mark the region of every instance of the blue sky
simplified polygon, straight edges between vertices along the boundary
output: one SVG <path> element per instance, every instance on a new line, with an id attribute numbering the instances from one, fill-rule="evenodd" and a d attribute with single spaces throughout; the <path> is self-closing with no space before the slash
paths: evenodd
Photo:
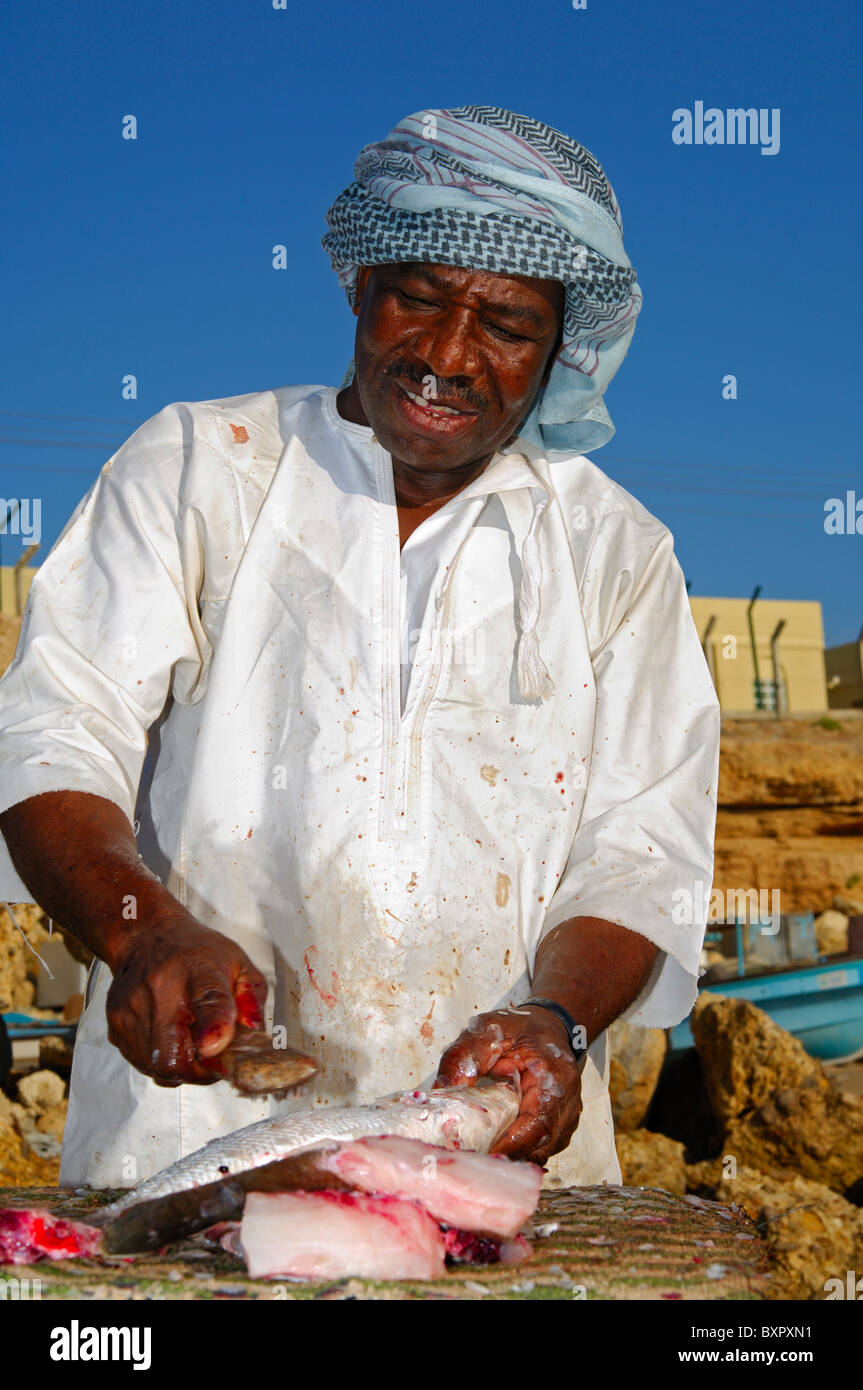
<path id="1" fill-rule="evenodd" d="M 593 458 L 671 527 L 692 594 L 747 596 L 761 583 L 764 598 L 820 599 L 828 644 L 854 639 L 863 624 L 863 535 L 825 535 L 825 501 L 863 487 L 857 426 L 860 392 L 861 221 L 858 62 L 863 32 L 860 7 L 851 0 L 736 0 L 682 4 L 592 0 L 580 11 L 568 0 L 298 5 L 277 11 L 270 0 L 211 0 L 206 5 L 142 0 L 50 6 L 6 0 L 2 51 L 5 326 L 0 383 L 0 496 L 42 498 L 42 558 L 105 460 L 140 422 L 174 400 L 210 398 L 299 382 L 339 384 L 351 352 L 353 321 L 320 245 L 326 207 L 351 178 L 355 155 L 412 110 L 490 102 L 540 117 L 579 139 L 600 158 L 620 199 L 627 248 L 644 291 L 644 307 L 629 354 L 606 397 L 618 435 Z M 758 145 L 676 145 L 671 112 L 698 102 L 721 108 L 780 109 L 780 151 L 763 156 Z M 288 246 L 290 269 L 271 268 L 275 243 Z M 2 563 L 17 559 L 19 538 L 4 536 Z M 137 376 L 138 400 L 122 399 L 122 378 Z M 722 400 L 724 375 L 737 376 L 738 399 Z M 126 114 L 137 117 L 138 139 L 120 138 Z"/>

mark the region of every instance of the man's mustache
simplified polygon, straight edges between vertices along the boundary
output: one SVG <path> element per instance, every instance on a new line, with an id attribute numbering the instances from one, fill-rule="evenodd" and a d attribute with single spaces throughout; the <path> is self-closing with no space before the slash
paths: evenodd
<path id="1" fill-rule="evenodd" d="M 464 378 L 441 378 L 419 368 L 413 363 L 401 361 L 392 363 L 385 371 L 384 377 L 397 376 L 415 383 L 419 387 L 417 394 L 423 394 L 423 388 L 431 377 L 434 383 L 433 397 L 449 399 L 459 399 L 479 410 L 485 409 L 489 404 L 488 399 L 479 392 Z"/>

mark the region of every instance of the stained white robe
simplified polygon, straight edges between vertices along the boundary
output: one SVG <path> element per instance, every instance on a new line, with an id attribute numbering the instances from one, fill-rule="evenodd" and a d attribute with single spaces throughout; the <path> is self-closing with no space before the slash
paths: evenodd
<path id="1" fill-rule="evenodd" d="M 604 917 L 645 935 L 662 949 L 648 984 L 624 1017 L 647 1026 L 673 1026 L 694 1002 L 704 918 L 681 925 L 672 894 L 711 880 L 719 737 L 719 711 L 667 529 L 585 457 L 547 457 L 521 440 L 414 533 L 401 556 L 390 458 L 369 429 L 342 420 L 331 388 L 301 387 L 168 407 L 144 424 L 106 465 L 34 578 L 17 656 L 0 683 L 0 810 L 43 791 L 74 789 L 110 798 L 137 824 L 140 855 L 198 919 L 237 941 L 268 979 L 270 1019 L 322 1061 L 321 1078 L 278 1110 L 359 1102 L 433 1079 L 441 1053 L 474 1014 L 527 998 L 537 943 L 555 925 L 577 914 Z M 96 969 L 76 1041 L 61 1181 L 114 1187 L 145 1177 L 215 1136 L 270 1114 L 272 1103 L 238 1098 L 227 1085 L 162 1089 L 131 1067 L 106 1040 L 107 966 Z M 608 1093 L 606 1035 L 592 1045 L 583 1078 L 584 1116 L 569 1148 L 548 1166 L 564 1183 L 619 1181 Z M 539 644 L 556 692 L 540 704 L 521 700 L 516 673 L 522 546 L 538 496 L 551 495 L 537 534 L 542 571 Z M 1 850 L 0 901 L 30 898 Z"/>

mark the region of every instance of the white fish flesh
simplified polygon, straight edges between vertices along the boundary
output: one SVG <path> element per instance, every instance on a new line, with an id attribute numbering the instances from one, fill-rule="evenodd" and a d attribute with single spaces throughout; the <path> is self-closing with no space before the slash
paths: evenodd
<path id="1" fill-rule="evenodd" d="M 305 1192 L 264 1194 L 252 1192 L 247 1197 L 239 1235 L 239 1245 L 250 1275 L 255 1278 L 286 1276 L 314 1280 L 351 1276 L 386 1279 L 414 1278 L 426 1280 L 445 1276 L 445 1241 L 435 1220 L 415 1204 L 392 1197 L 371 1197 L 357 1193 Z"/>
<path id="2" fill-rule="evenodd" d="M 339 1176 L 319 1170 L 320 1152 L 357 1139 L 393 1135 L 418 1139 L 442 1149 L 487 1152 L 517 1115 L 520 1101 L 514 1088 L 505 1082 L 482 1080 L 474 1086 L 402 1093 L 369 1105 L 350 1108 L 324 1108 L 261 1121 L 214 1140 L 139 1185 L 100 1212 L 95 1219 L 104 1230 L 105 1249 L 111 1253 L 132 1253 L 156 1248 L 218 1222 L 239 1218 L 248 1191 L 337 1188 Z"/>
<path id="3" fill-rule="evenodd" d="M 335 1175 L 351 1187 L 367 1193 L 384 1193 L 418 1204 L 439 1221 L 460 1230 L 507 1238 L 515 1236 L 537 1207 L 543 1172 L 536 1164 L 512 1162 L 506 1158 L 471 1152 L 450 1152 L 413 1139 L 391 1136 L 348 1142 L 320 1156 L 319 1169 Z"/>

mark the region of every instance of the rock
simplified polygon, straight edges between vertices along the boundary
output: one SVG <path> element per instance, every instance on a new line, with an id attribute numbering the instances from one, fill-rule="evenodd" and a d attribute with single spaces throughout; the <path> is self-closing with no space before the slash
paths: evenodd
<path id="1" fill-rule="evenodd" d="M 0 905 L 0 1012 L 28 1011 L 35 997 L 36 972 L 41 969 L 38 961 L 22 939 L 22 931 L 38 952 L 40 943 L 48 939 L 47 919 L 41 909 L 33 904 L 12 904 L 14 918 L 22 930 L 18 931 L 5 905 Z"/>
<path id="2" fill-rule="evenodd" d="M 0 1171 L 2 1171 L 4 1160 L 9 1157 L 21 1158 L 21 1139 L 18 1131 L 7 1116 L 0 1114 Z"/>
<path id="3" fill-rule="evenodd" d="M 860 757 L 863 729 L 856 721 L 840 734 L 795 720 L 777 721 L 771 725 L 757 721 L 723 721 L 719 784 L 719 804 L 724 807 L 847 807 L 863 801 L 863 761 Z"/>
<path id="4" fill-rule="evenodd" d="M 849 917 L 843 912 L 829 908 L 815 919 L 816 940 L 818 952 L 825 955 L 844 954 L 848 952 L 848 935 Z"/>
<path id="5" fill-rule="evenodd" d="M 808 1055 L 796 1039 L 748 1001 L 702 995 L 692 1013 L 692 1027 L 711 1105 L 724 1130 L 721 1151 L 741 1164 L 769 1173 L 782 1182 L 798 1175 L 842 1193 L 851 1191 L 863 1176 L 863 1100 L 836 1090 L 819 1062 Z"/>
<path id="6" fill-rule="evenodd" d="M 778 1088 L 796 1087 L 804 1084 L 829 1087 L 820 1064 L 810 1056 L 795 1038 L 747 1000 L 726 998 L 713 993 L 700 995 L 693 1009 L 690 1021 L 712 1110 L 723 1126 L 744 1111 L 767 1102 Z"/>
<path id="7" fill-rule="evenodd" d="M 619 1019 L 609 1027 L 609 1036 L 611 1057 L 609 1090 L 614 1121 L 616 1129 L 628 1131 L 636 1129 L 643 1120 L 652 1099 L 667 1052 L 667 1037 L 664 1030 L 641 1028 Z"/>
<path id="8" fill-rule="evenodd" d="M 852 916 L 863 914 L 863 904 L 860 900 L 839 895 L 833 897 L 833 908 L 839 912 Z"/>
<path id="9" fill-rule="evenodd" d="M 863 720 L 848 721 L 841 732 L 823 729 L 817 721 L 785 720 L 725 720 L 722 728 L 714 885 L 719 891 L 750 888 L 781 891 L 782 912 L 822 911 L 838 895 L 832 906 L 854 916 L 843 900 L 848 893 L 861 894 L 855 887 L 863 862 Z M 863 912 L 860 902 L 853 911 Z"/>
<path id="10" fill-rule="evenodd" d="M 769 891 L 780 888 L 782 913 L 819 912 L 863 862 L 863 836 L 845 840 L 829 839 L 819 834 L 807 838 L 743 836 L 732 838 L 727 835 L 725 825 L 718 822 L 715 855 L 714 886 L 727 895 L 735 888 L 752 888 Z M 775 811 L 777 818 L 788 813 Z"/>
<path id="11" fill-rule="evenodd" d="M 66 1119 L 68 1103 L 65 1099 L 58 1104 L 45 1111 L 38 1119 L 35 1127 L 37 1131 L 43 1134 L 52 1135 L 56 1138 L 62 1140 Z"/>
<path id="12" fill-rule="evenodd" d="M 822 1184 L 796 1176 L 785 1183 L 745 1166 L 740 1166 L 735 1177 L 723 1178 L 716 1189 L 716 1200 L 725 1203 L 735 1203 L 763 1228 L 773 1260 L 772 1297 L 786 1299 L 823 1298 L 826 1280 L 838 1277 L 844 1281 L 846 1270 L 863 1268 L 863 1212 Z"/>
<path id="13" fill-rule="evenodd" d="M 39 1159 L 48 1160 L 59 1158 L 62 1150 L 62 1141 L 52 1134 L 43 1134 L 34 1128 L 27 1131 L 22 1140 L 22 1149 L 27 1157 L 34 1156 Z"/>
<path id="14" fill-rule="evenodd" d="M 59 1159 L 56 1155 L 50 1158 L 40 1157 L 22 1137 L 10 1121 L 0 1115 L 0 1186 L 56 1186 L 59 1181 Z M 57 1142 L 54 1136 L 39 1136 L 42 1142 L 56 1149 Z"/>
<path id="15" fill-rule="evenodd" d="M 716 1190 L 723 1178 L 724 1166 L 722 1158 L 719 1157 L 685 1165 L 685 1180 L 687 1193 L 691 1193 L 705 1197 L 714 1198 Z"/>
<path id="16" fill-rule="evenodd" d="M 724 1150 L 737 1156 L 739 1162 L 768 1172 L 785 1181 L 799 1175 L 827 1186 L 837 1192 L 849 1194 L 859 1190 L 863 1172 L 863 1101 L 837 1093 L 831 1085 L 827 1091 L 790 1088 L 783 1090 L 753 1113 L 732 1121 L 725 1135 Z"/>
<path id="17" fill-rule="evenodd" d="M 65 1086 L 63 1080 L 54 1072 L 46 1070 L 31 1072 L 18 1082 L 18 1097 L 25 1110 L 36 1119 L 62 1102 L 65 1094 Z"/>
<path id="18" fill-rule="evenodd" d="M 4 1092 L 0 1091 L 0 1125 L 4 1122 L 12 1124 L 20 1133 L 22 1125 L 27 1123 L 27 1113 L 24 1107 L 18 1102 L 10 1100 Z"/>
<path id="19" fill-rule="evenodd" d="M 656 1133 L 641 1129 L 629 1133 L 619 1133 L 614 1136 L 625 1186 L 652 1187 L 683 1195 L 686 1191 L 683 1144 Z"/>
<path id="20" fill-rule="evenodd" d="M 36 998 L 36 984 L 31 978 L 25 978 L 14 986 L 12 993 L 11 1009 L 16 1012 L 31 1013 Z"/>

